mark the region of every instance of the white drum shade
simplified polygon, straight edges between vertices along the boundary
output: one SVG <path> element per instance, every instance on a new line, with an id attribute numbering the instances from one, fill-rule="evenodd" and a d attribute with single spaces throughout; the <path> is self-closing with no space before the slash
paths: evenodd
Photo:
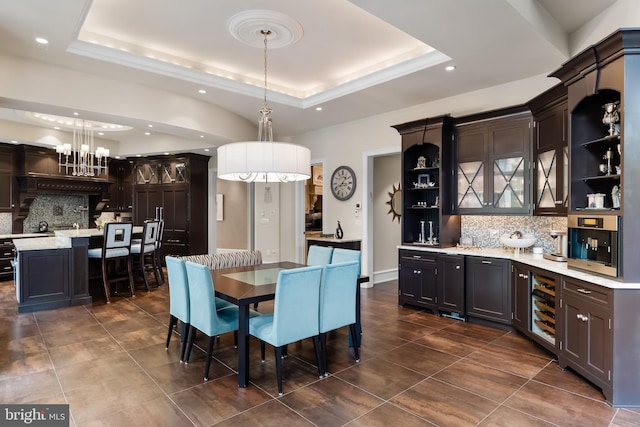
<path id="1" fill-rule="evenodd" d="M 310 150 L 305 147 L 291 143 L 260 141 L 249 141 L 224 144 L 217 149 L 218 167 L 218 178 L 227 180 L 253 182 L 289 182 L 309 179 L 311 170 L 310 159 Z"/>

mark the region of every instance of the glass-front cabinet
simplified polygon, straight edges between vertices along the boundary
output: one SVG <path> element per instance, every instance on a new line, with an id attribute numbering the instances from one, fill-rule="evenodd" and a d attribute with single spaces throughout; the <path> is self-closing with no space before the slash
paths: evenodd
<path id="1" fill-rule="evenodd" d="M 457 125 L 457 206 L 460 213 L 475 214 L 516 214 L 531 213 L 530 182 L 530 142 L 531 116 L 527 111 L 501 112 L 497 117 L 482 118 L 470 117 L 461 120 Z"/>
<path id="2" fill-rule="evenodd" d="M 567 93 L 566 85 L 560 83 L 531 100 L 528 103 L 533 115 L 534 125 L 533 139 L 534 177 L 533 187 L 534 195 L 534 215 L 564 216 L 567 214 L 569 189 L 569 149 L 568 145 L 569 121 Z"/>

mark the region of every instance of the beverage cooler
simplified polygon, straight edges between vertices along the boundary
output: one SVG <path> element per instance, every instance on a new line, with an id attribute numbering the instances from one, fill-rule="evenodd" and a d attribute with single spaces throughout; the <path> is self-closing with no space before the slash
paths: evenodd
<path id="1" fill-rule="evenodd" d="M 556 299 L 556 280 L 539 274 L 533 274 L 531 280 L 531 323 L 530 327 L 531 331 L 553 345 L 555 345 L 556 329 L 556 323 L 555 319 L 556 307 L 555 303 Z"/>

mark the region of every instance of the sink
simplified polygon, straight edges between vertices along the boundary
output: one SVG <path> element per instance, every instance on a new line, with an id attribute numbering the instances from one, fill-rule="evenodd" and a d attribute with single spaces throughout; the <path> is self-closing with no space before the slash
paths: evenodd
<path id="1" fill-rule="evenodd" d="M 518 256 L 520 249 L 525 248 L 531 247 L 536 243 L 537 239 L 531 235 L 525 235 L 521 238 L 512 238 L 507 234 L 500 236 L 500 242 L 505 246 L 509 247 L 514 248 L 514 254 Z"/>

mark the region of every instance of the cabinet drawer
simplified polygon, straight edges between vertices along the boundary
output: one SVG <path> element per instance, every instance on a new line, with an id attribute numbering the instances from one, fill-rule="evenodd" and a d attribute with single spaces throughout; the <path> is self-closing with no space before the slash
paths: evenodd
<path id="1" fill-rule="evenodd" d="M 399 255 L 400 262 L 405 261 L 420 261 L 436 263 L 438 254 L 434 253 L 420 251 L 400 250 Z"/>
<path id="2" fill-rule="evenodd" d="M 568 278 L 565 278 L 562 282 L 562 292 L 566 295 L 576 295 L 589 300 L 595 303 L 610 307 L 612 302 L 612 292 L 610 289 L 586 282 L 576 280 Z"/>

